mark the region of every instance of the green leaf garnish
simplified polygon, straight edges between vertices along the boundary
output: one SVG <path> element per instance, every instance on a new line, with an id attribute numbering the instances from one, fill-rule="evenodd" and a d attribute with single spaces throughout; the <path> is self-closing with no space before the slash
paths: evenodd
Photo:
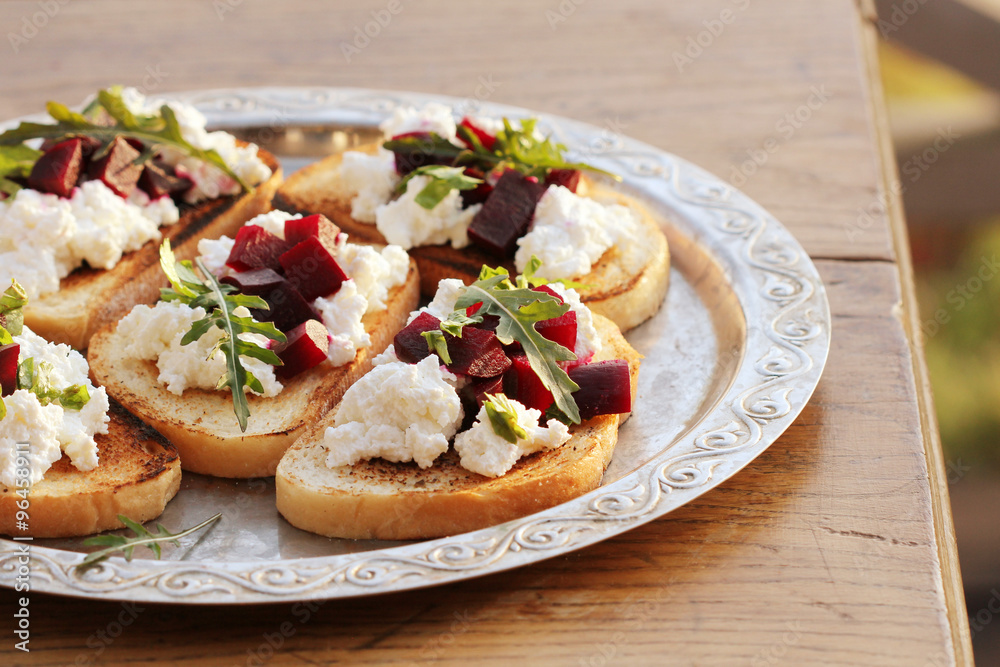
<path id="1" fill-rule="evenodd" d="M 10 146 L 0 146 L 0 191 L 12 196 L 22 189 L 21 185 L 10 179 L 15 178 L 27 178 L 30 174 L 33 165 L 43 152 L 21 144 Z"/>
<path id="2" fill-rule="evenodd" d="M 83 544 L 90 546 L 106 546 L 106 548 L 89 554 L 75 567 L 80 570 L 84 570 L 104 560 L 116 552 L 122 552 L 127 561 L 131 561 L 134 549 L 140 546 L 145 546 L 152 551 L 156 559 L 161 558 L 161 543 L 169 543 L 179 546 L 179 539 L 200 530 L 218 520 L 223 515 L 217 514 L 195 526 L 177 533 L 171 533 L 165 529 L 163 525 L 158 523 L 155 531 L 150 531 L 140 524 L 123 515 L 118 515 L 118 519 L 130 530 L 134 533 L 134 537 L 127 537 L 116 535 L 99 535 L 85 539 Z"/>
<path id="3" fill-rule="evenodd" d="M 567 162 L 563 156 L 566 146 L 553 142 L 549 136 L 539 140 L 535 135 L 537 119 L 524 119 L 519 122 L 519 128 L 515 129 L 509 120 L 504 118 L 504 128 L 498 132 L 493 147 L 489 149 L 485 148 L 473 132 L 463 126 L 458 126 L 458 135 L 473 147 L 468 149 L 457 146 L 434 132 L 426 136 L 412 136 L 393 139 L 384 142 L 383 146 L 390 151 L 416 152 L 436 161 L 445 161 L 456 167 L 474 166 L 485 173 L 495 170 L 515 169 L 526 176 L 533 176 L 543 179 L 551 169 L 575 169 L 601 173 L 616 180 L 621 180 L 619 176 L 582 162 L 575 163 Z"/>
<path id="4" fill-rule="evenodd" d="M 287 337 L 270 322 L 258 322 L 249 317 L 239 317 L 232 313 L 238 307 L 269 309 L 266 301 L 260 297 L 233 293 L 236 287 L 219 283 L 215 276 L 197 259 L 197 265 L 204 279 L 198 276 L 189 260 L 178 262 L 166 239 L 160 249 L 160 264 L 172 287 L 161 289 L 161 298 L 166 301 L 179 301 L 193 308 L 202 307 L 209 313 L 206 317 L 193 323 L 181 341 L 184 346 L 199 339 L 215 326 L 223 331 L 223 335 L 211 352 L 210 359 L 220 350 L 226 357 L 226 372 L 219 378 L 217 389 L 230 388 L 233 397 L 234 409 L 241 431 L 246 432 L 250 412 L 245 387 L 262 394 L 263 390 L 260 381 L 244 368 L 240 357 L 254 358 L 278 367 L 283 364 L 274 351 L 238 337 L 242 333 L 260 334 L 277 342 L 285 342 Z"/>
<path id="5" fill-rule="evenodd" d="M 467 176 L 462 167 L 450 167 L 443 165 L 426 165 L 418 168 L 409 173 L 400 183 L 397 187 L 397 193 L 405 192 L 409 182 L 414 176 L 427 176 L 431 180 L 415 197 L 414 202 L 428 210 L 434 209 L 453 190 L 469 190 L 474 189 L 483 182 L 482 179 Z"/>
<path id="6" fill-rule="evenodd" d="M 511 444 L 516 444 L 519 439 L 527 439 L 527 434 L 524 428 L 518 423 L 516 409 L 507 397 L 503 394 L 492 395 L 488 393 L 485 395 L 488 400 L 484 403 L 484 407 L 495 434 L 503 438 Z"/>
<path id="7" fill-rule="evenodd" d="M 11 335 L 21 335 L 23 328 L 23 307 L 28 303 L 27 295 L 24 289 L 16 280 L 12 280 L 12 284 L 0 297 L 0 328 L 6 329 Z"/>
<path id="8" fill-rule="evenodd" d="M 17 127 L 0 134 L 0 146 L 15 146 L 32 139 L 46 139 L 59 140 L 71 137 L 82 136 L 98 139 L 104 151 L 117 136 L 140 140 L 146 148 L 141 160 L 147 159 L 163 147 L 170 147 L 184 154 L 215 166 L 239 184 L 243 190 L 249 190 L 248 184 L 226 164 L 225 160 L 213 149 L 205 150 L 197 148 L 185 140 L 173 110 L 167 105 L 161 106 L 158 115 L 145 116 L 132 114 L 124 103 L 119 89 L 112 88 L 98 92 L 95 102 L 88 106 L 88 115 L 72 111 L 64 105 L 49 101 L 46 106 L 47 112 L 56 122 L 52 124 L 22 122 Z M 106 118 L 100 118 L 100 111 L 106 112 Z"/>
<path id="9" fill-rule="evenodd" d="M 575 360 L 576 356 L 572 351 L 544 337 L 535 330 L 534 323 L 540 321 L 559 317 L 569 309 L 569 304 L 559 302 L 555 296 L 511 283 L 508 273 L 502 269 L 489 269 L 490 277 L 479 280 L 464 289 L 455 304 L 456 311 L 463 310 L 477 303 L 482 302 L 478 315 L 497 315 L 500 321 L 495 333 L 503 344 L 509 344 L 515 340 L 520 343 L 532 368 L 545 386 L 553 395 L 556 404 L 569 418 L 573 423 L 580 423 L 579 410 L 571 394 L 579 388 L 559 365 L 559 361 Z"/>
<path id="10" fill-rule="evenodd" d="M 445 338 L 444 333 L 441 329 L 436 329 L 423 332 L 421 334 L 427 342 L 429 350 L 433 353 L 437 354 L 443 364 L 447 365 L 452 362 Z"/>
<path id="11" fill-rule="evenodd" d="M 77 411 L 81 410 L 90 401 L 90 394 L 85 384 L 72 385 L 65 387 L 54 387 L 51 378 L 53 367 L 49 362 L 42 362 L 36 365 L 33 358 L 27 358 L 18 363 L 17 384 L 19 389 L 27 390 L 36 395 L 42 407 L 53 403 L 60 405 L 63 409 Z"/>

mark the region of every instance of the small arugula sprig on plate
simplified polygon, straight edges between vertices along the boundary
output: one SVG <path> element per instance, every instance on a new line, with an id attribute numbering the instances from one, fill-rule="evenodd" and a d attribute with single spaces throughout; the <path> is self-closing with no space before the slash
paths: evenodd
<path id="1" fill-rule="evenodd" d="M 134 549 L 140 546 L 148 547 L 158 560 L 161 555 L 161 544 L 169 543 L 179 547 L 179 539 L 196 532 L 218 520 L 223 515 L 219 513 L 193 527 L 177 533 L 171 533 L 158 523 L 154 532 L 150 531 L 139 523 L 123 515 L 118 515 L 119 520 L 135 534 L 131 538 L 117 535 L 100 535 L 87 538 L 82 544 L 90 546 L 106 546 L 106 548 L 89 554 L 75 567 L 80 570 L 85 570 L 104 560 L 116 552 L 122 552 L 127 561 L 131 561 Z"/>
<path id="2" fill-rule="evenodd" d="M 190 261 L 177 262 L 168 239 L 160 247 L 160 264 L 173 288 L 161 288 L 161 300 L 178 301 L 193 308 L 202 307 L 208 312 L 206 317 L 193 323 L 181 341 L 184 346 L 199 339 L 214 327 L 222 330 L 223 334 L 209 355 L 210 359 L 220 350 L 226 357 L 226 372 L 219 378 L 217 390 L 229 387 L 233 396 L 234 408 L 241 430 L 245 433 L 250 412 L 244 388 L 263 394 L 263 388 L 259 380 L 243 366 L 240 356 L 255 358 L 278 367 L 283 363 L 272 350 L 238 337 L 242 333 L 260 334 L 275 342 L 285 342 L 287 337 L 270 322 L 259 322 L 250 317 L 239 317 L 232 312 L 238 307 L 267 310 L 269 306 L 262 297 L 235 293 L 236 288 L 219 282 L 200 260 L 195 260 L 204 279 L 196 274 Z"/>
<path id="3" fill-rule="evenodd" d="M 582 162 L 567 162 L 563 155 L 567 146 L 555 142 L 549 137 L 539 138 L 536 134 L 537 119 L 523 119 L 515 130 L 510 120 L 503 118 L 504 128 L 498 132 L 492 148 L 486 148 L 473 131 L 463 126 L 458 126 L 458 136 L 465 140 L 472 148 L 464 148 L 435 133 L 431 133 L 427 136 L 407 136 L 386 141 L 382 146 L 391 151 L 408 151 L 421 154 L 436 161 L 446 161 L 453 168 L 475 167 L 486 173 L 492 171 L 501 172 L 506 169 L 514 169 L 526 176 L 534 176 L 542 180 L 551 169 L 574 169 L 601 173 L 619 181 L 619 176 Z"/>
<path id="4" fill-rule="evenodd" d="M 214 149 L 205 150 L 196 147 L 185 140 L 174 112 L 168 105 L 162 105 L 157 115 L 134 115 L 123 100 L 120 86 L 99 91 L 93 102 L 82 113 L 74 112 L 64 105 L 51 101 L 47 103 L 46 110 L 56 123 L 21 122 L 17 127 L 0 134 L 0 191 L 14 194 L 21 187 L 10 177 L 26 177 L 41 153 L 24 145 L 26 141 L 38 139 L 49 140 L 60 140 L 72 137 L 89 137 L 97 140 L 103 145 L 95 155 L 99 158 L 117 136 L 139 140 L 145 149 L 136 162 L 142 163 L 150 159 L 163 147 L 168 147 L 215 166 L 235 181 L 245 190 L 249 190 L 248 184 L 234 172 Z"/>
<path id="5" fill-rule="evenodd" d="M 551 393 L 559 410 L 570 422 L 579 424 L 581 420 L 578 407 L 571 394 L 580 388 L 557 362 L 576 360 L 574 352 L 559 344 L 546 338 L 536 331 L 533 323 L 559 317 L 569 310 L 570 306 L 549 293 L 532 290 L 533 287 L 547 282 L 532 275 L 538 264 L 537 259 L 530 264 L 531 273 L 522 274 L 512 281 L 507 269 L 483 267 L 478 280 L 464 289 L 456 301 L 454 312 L 445 319 L 438 329 L 448 328 L 448 332 L 459 337 L 464 326 L 481 320 L 484 315 L 499 316 L 499 323 L 495 333 L 502 344 L 510 344 L 515 340 L 520 343 L 532 369 Z M 441 334 L 441 346 L 434 344 L 438 336 L 432 333 L 427 337 L 430 350 L 438 352 L 445 342 Z M 472 317 L 466 315 L 467 309 L 476 305 L 480 306 Z"/>

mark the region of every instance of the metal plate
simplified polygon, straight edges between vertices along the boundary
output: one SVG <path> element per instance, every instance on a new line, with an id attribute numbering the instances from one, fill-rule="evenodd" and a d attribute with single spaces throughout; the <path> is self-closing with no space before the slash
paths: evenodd
<path id="1" fill-rule="evenodd" d="M 251 603 L 352 597 L 435 585 L 506 570 L 579 549 L 659 517 L 719 485 L 759 455 L 794 421 L 816 387 L 829 351 L 831 322 L 825 291 L 814 265 L 790 233 L 761 207 L 719 179 L 667 152 L 586 124 L 506 106 L 418 94 L 323 88 L 265 88 L 207 91 L 174 95 L 203 109 L 213 127 L 226 128 L 279 154 L 287 173 L 323 155 L 374 139 L 377 124 L 399 105 L 437 101 L 452 106 L 456 113 L 540 118 L 540 126 L 570 148 L 571 156 L 624 176 L 622 188 L 659 215 L 672 248 L 671 288 L 659 314 L 627 335 L 644 357 L 634 415 L 621 429 L 619 443 L 601 488 L 574 500 L 516 521 L 448 538 L 408 543 L 326 539 L 292 528 L 275 512 L 273 480 L 225 480 L 185 473 L 181 490 L 158 521 L 177 531 L 221 510 L 223 518 L 210 530 L 165 550 L 163 560 L 113 558 L 81 575 L 74 568 L 87 550 L 78 538 L 31 542 L 30 583 L 33 590 L 81 597 L 190 604 Z M 14 587 L 18 571 L 18 542 L 0 539 L 0 585 Z"/>

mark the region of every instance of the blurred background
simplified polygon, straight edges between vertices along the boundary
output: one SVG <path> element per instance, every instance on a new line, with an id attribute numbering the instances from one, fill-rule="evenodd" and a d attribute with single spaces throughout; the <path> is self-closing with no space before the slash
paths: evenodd
<path id="1" fill-rule="evenodd" d="M 939 0 L 912 2 L 922 10 L 908 15 L 903 4 L 878 0 L 883 79 L 910 236 L 926 354 L 942 438 L 975 655 L 977 665 L 1000 665 L 1000 627 L 979 623 L 976 617 L 1000 591 L 1000 527 L 995 511 L 1000 502 L 1000 186 L 1000 0 Z"/>

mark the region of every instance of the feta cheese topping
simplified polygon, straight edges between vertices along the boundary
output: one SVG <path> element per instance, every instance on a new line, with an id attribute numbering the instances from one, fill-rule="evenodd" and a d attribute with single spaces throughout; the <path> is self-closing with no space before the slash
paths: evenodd
<path id="1" fill-rule="evenodd" d="M 91 399 L 78 411 L 65 409 L 57 403 L 42 404 L 37 395 L 27 389 L 19 389 L 3 398 L 7 413 L 0 423 L 0 483 L 8 487 L 16 486 L 17 457 L 26 452 L 17 449 L 17 442 L 28 442 L 29 478 L 32 484 L 40 481 L 51 465 L 65 453 L 76 468 L 82 471 L 91 470 L 98 465 L 98 449 L 94 435 L 107 433 L 109 401 L 105 389 L 94 387 L 88 378 L 88 364 L 82 354 L 63 344 L 51 344 L 25 327 L 21 334 L 13 337 L 15 342 L 20 345 L 19 362 L 32 357 L 36 368 L 45 363 L 49 369 L 48 379 L 53 387 L 60 388 L 76 385 L 85 385 Z"/>
<path id="2" fill-rule="evenodd" d="M 543 262 L 536 275 L 551 280 L 583 276 L 590 272 L 592 266 L 611 246 L 617 246 L 625 256 L 628 263 L 645 263 L 648 251 L 640 236 L 639 220 L 629 208 L 618 204 L 607 206 L 588 198 L 579 196 L 562 186 L 550 186 L 539 201 L 530 231 L 518 240 L 515 260 L 518 271 L 523 271 L 534 254 Z"/>
<path id="3" fill-rule="evenodd" d="M 413 132 L 433 132 L 450 141 L 457 144 L 457 126 L 451 110 L 448 106 L 432 102 L 419 109 L 411 106 L 401 106 L 394 109 L 393 116 L 379 125 L 386 139 L 403 134 Z"/>
<path id="4" fill-rule="evenodd" d="M 405 249 L 418 246 L 450 243 L 455 248 L 463 248 L 469 244 L 468 228 L 473 218 L 483 205 L 477 204 L 463 209 L 461 194 L 456 188 L 452 190 L 433 209 L 428 210 L 416 203 L 415 198 L 430 181 L 430 177 L 419 175 L 408 181 L 406 191 L 397 199 L 378 207 L 375 212 L 376 227 L 389 243 L 398 245 Z"/>
<path id="5" fill-rule="evenodd" d="M 357 221 L 367 223 L 376 223 L 376 209 L 390 200 L 401 178 L 396 170 L 394 154 L 380 146 L 373 155 L 356 151 L 348 151 L 343 154 L 342 161 L 334 180 L 342 196 L 351 198 L 351 216 Z"/>
<path id="6" fill-rule="evenodd" d="M 430 467 L 437 457 L 448 449 L 450 438 L 457 432 L 464 415 L 459 397 L 448 376 L 455 377 L 441 366 L 436 356 L 429 356 L 418 363 L 388 362 L 375 367 L 347 390 L 338 409 L 333 426 L 327 428 L 323 439 L 328 451 L 326 463 L 330 467 L 351 465 L 362 459 L 378 457 L 395 462 L 415 461 L 422 468 Z"/>
<path id="7" fill-rule="evenodd" d="M 118 196 L 100 181 L 87 181 L 75 190 L 69 199 L 29 189 L 22 189 L 11 199 L 0 201 L 0 284 L 8 284 L 15 276 L 31 300 L 59 290 L 59 281 L 86 261 L 94 268 L 111 269 L 118 263 L 124 253 L 138 249 L 148 241 L 160 238 L 159 226 L 177 223 L 180 213 L 169 197 L 151 201 L 138 195 L 127 201 Z"/>
<path id="8" fill-rule="evenodd" d="M 540 410 L 529 409 L 516 400 L 508 399 L 515 411 L 517 424 L 528 434 L 526 438 L 518 438 L 517 443 L 511 443 L 495 433 L 484 406 L 480 408 L 476 423 L 469 429 L 458 434 L 454 443 L 455 449 L 461 458 L 460 463 L 464 468 L 488 477 L 498 477 L 509 471 L 521 457 L 546 449 L 556 448 L 570 439 L 568 426 L 557 420 L 549 420 L 547 427 L 539 427 Z"/>
<path id="9" fill-rule="evenodd" d="M 194 322 L 204 318 L 207 313 L 203 307 L 192 308 L 184 303 L 160 301 L 152 307 L 142 304 L 138 305 L 118 323 L 117 331 L 127 343 L 120 352 L 122 357 L 154 361 L 159 371 L 158 380 L 170 392 L 179 395 L 188 388 L 216 389 L 219 379 L 226 371 L 225 354 L 220 349 L 211 354 L 217 343 L 224 335 L 221 329 L 213 327 L 196 341 L 182 347 L 181 340 Z M 242 365 L 261 382 L 264 396 L 276 396 L 281 390 L 283 385 L 276 379 L 273 366 L 255 358 L 241 357 Z M 241 333 L 240 338 L 266 347 L 269 339 L 259 334 Z M 238 317 L 250 317 L 248 309 L 238 307 L 232 313 Z"/>

